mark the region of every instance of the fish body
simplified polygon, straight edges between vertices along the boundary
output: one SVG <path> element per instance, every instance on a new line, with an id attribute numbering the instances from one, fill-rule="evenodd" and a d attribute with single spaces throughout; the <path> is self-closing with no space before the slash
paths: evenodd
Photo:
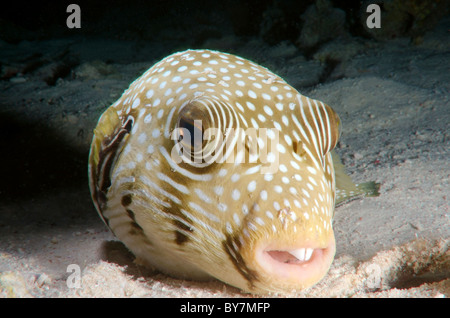
<path id="1" fill-rule="evenodd" d="M 324 277 L 334 259 L 335 245 L 332 223 L 337 196 L 334 164 L 331 152 L 338 141 L 341 126 L 339 118 L 332 108 L 320 101 L 303 96 L 281 78 L 262 66 L 235 55 L 209 50 L 189 50 L 171 55 L 158 62 L 130 85 L 121 98 L 103 113 L 94 132 L 89 161 L 90 188 L 94 204 L 103 220 L 112 231 L 135 255 L 138 261 L 175 277 L 202 280 L 213 277 L 247 292 L 260 293 L 300 290 L 311 286 Z M 365 194 L 347 179 L 350 190 L 344 197 Z"/>

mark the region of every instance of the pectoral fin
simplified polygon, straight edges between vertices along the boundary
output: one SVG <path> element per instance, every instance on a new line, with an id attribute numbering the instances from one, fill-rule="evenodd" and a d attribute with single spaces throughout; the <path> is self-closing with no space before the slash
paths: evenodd
<path id="1" fill-rule="evenodd" d="M 336 184 L 336 194 L 335 207 L 339 206 L 351 201 L 363 198 L 368 196 L 371 197 L 378 196 L 379 192 L 380 184 L 372 181 L 363 183 L 355 184 L 351 179 L 345 172 L 345 166 L 341 162 L 339 157 L 333 150 L 332 155 L 335 172 Z"/>

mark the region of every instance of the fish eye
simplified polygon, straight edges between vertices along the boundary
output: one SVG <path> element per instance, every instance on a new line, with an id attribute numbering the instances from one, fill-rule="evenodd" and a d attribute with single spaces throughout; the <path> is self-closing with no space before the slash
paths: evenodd
<path id="1" fill-rule="evenodd" d="M 188 150 L 192 152 L 196 152 L 200 151 L 204 147 L 208 140 L 205 137 L 205 131 L 209 126 L 209 122 L 208 115 L 204 106 L 199 105 L 195 103 L 187 105 L 183 107 L 179 114 L 176 128 L 178 131 L 178 142 L 180 142 L 184 149 Z"/>
<path id="2" fill-rule="evenodd" d="M 203 132 L 204 132 L 203 126 L 200 121 L 188 116 L 181 116 L 178 123 L 179 135 L 179 140 L 183 145 L 185 147 L 189 148 L 192 150 L 202 149 L 201 148 L 204 144 L 204 136 Z"/>

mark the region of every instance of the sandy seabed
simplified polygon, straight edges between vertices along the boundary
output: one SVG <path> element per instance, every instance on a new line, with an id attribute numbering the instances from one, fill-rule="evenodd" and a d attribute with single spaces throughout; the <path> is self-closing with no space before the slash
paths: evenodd
<path id="1" fill-rule="evenodd" d="M 447 19 L 415 45 L 403 39 L 376 43 L 354 40 L 328 43 L 318 54 L 329 55 L 339 50 L 341 62 L 319 84 L 309 85 L 308 79 L 321 71 L 318 60 L 296 59 L 278 47 L 265 55 L 260 50 L 241 52 L 244 56 L 258 61 L 258 56 L 269 56 L 263 65 L 270 64 L 270 56 L 282 55 L 284 66 L 270 65 L 273 71 L 284 76 L 288 82 L 294 81 L 301 94 L 327 102 L 339 113 L 344 126 L 342 138 L 337 150 L 353 179 L 357 182 L 372 180 L 381 183 L 381 195 L 347 203 L 337 209 L 334 224 L 337 246 L 336 258 L 327 276 L 315 286 L 302 292 L 273 297 L 450 297 L 450 221 L 449 217 L 450 125 L 450 73 L 448 69 L 450 58 L 450 45 Z M 27 159 L 11 157 L 10 166 L 16 161 L 26 164 L 21 175 L 25 179 L 37 174 L 43 181 L 40 185 L 46 190 L 29 197 L 21 194 L 28 186 L 15 192 L 7 187 L 2 187 L 3 197 L 10 196 L 12 200 L 3 200 L 0 206 L 0 297 L 255 297 L 217 281 L 201 282 L 182 281 L 149 271 L 133 263 L 133 258 L 104 226 L 90 201 L 86 180 L 87 166 L 87 152 L 96 120 L 105 107 L 119 97 L 131 81 L 154 63 L 153 59 L 144 62 L 109 65 L 112 69 L 101 69 L 102 63 L 90 56 L 101 48 L 114 50 L 121 43 L 104 41 L 54 41 L 42 43 L 0 44 L 3 59 L 32 50 L 49 52 L 65 49 L 83 56 L 86 61 L 73 70 L 72 77 L 59 80 L 51 86 L 32 77 L 43 75 L 17 76 L 1 83 L 1 116 L 15 121 L 2 126 L 8 137 L 23 142 L 6 147 L 18 156 L 23 146 L 33 150 L 23 154 Z M 77 288 L 68 288 L 73 272 L 66 272 L 70 264 L 77 264 L 81 271 L 81 285 Z M 237 47 L 231 39 L 223 39 L 224 46 Z M 44 134 L 39 128 L 42 123 L 52 131 Z M 152 50 L 150 46 L 140 48 L 142 56 Z M 80 172 L 64 174 L 67 168 L 75 170 L 85 166 Z M 46 164 L 39 173 L 35 171 L 44 160 Z M 31 177 L 30 188 L 39 183 Z M 56 166 L 59 161 L 66 161 L 62 168 Z M 227 50 L 215 42 L 215 49 Z M 41 142 L 56 134 L 58 138 Z M 46 160 L 45 153 L 56 157 Z M 212 43 L 204 43 L 205 48 L 212 47 Z M 31 133 L 38 140 L 35 146 Z M 8 179 L 14 188 L 14 179 Z"/>

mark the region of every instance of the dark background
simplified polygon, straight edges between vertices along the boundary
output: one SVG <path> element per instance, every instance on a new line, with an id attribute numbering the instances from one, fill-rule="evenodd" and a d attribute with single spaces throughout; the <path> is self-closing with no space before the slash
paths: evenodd
<path id="1" fill-rule="evenodd" d="M 198 0 L 185 1 L 175 0 L 126 1 L 122 0 L 99 1 L 17 1 L 2 3 L 0 13 L 0 39 L 10 42 L 17 42 L 24 39 L 33 40 L 73 35 L 99 35 L 107 37 L 138 40 L 153 39 L 164 34 L 169 29 L 180 31 L 185 43 L 174 43 L 174 45 L 196 45 L 209 38 L 220 37 L 228 33 L 237 36 L 259 36 L 272 45 L 288 39 L 300 46 L 298 38 L 304 24 L 301 17 L 312 3 L 318 6 L 340 9 L 345 12 L 345 28 L 353 35 L 386 39 L 404 36 L 416 37 L 433 28 L 440 19 L 448 13 L 449 0 L 402 0 L 379 1 L 311 0 L 224 0 L 220 1 Z M 364 26 L 367 5 L 378 2 L 383 12 L 383 31 L 374 36 Z M 82 17 L 82 28 L 77 30 L 69 30 L 65 26 L 67 16 L 66 9 L 70 3 L 76 3 L 81 7 Z M 388 30 L 389 23 L 395 23 L 396 27 Z"/>

